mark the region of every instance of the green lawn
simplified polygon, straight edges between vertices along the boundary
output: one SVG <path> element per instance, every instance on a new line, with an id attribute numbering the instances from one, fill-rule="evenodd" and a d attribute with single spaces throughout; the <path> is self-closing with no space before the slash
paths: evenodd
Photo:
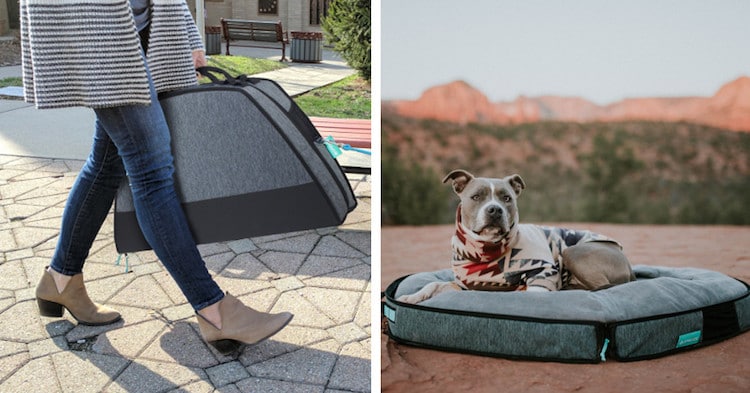
<path id="1" fill-rule="evenodd" d="M 251 75 L 283 68 L 288 66 L 282 62 L 264 59 L 258 59 L 239 56 L 211 55 L 208 60 L 208 65 L 222 69 L 232 76 L 245 75 Z M 207 83 L 211 81 L 207 78 L 201 78 L 200 83 Z"/>
<path id="2" fill-rule="evenodd" d="M 308 116 L 332 117 L 337 118 L 348 118 L 369 119 L 371 116 L 371 84 L 357 75 L 353 75 L 333 84 L 316 89 L 295 98 L 296 102 Z"/>
<path id="3" fill-rule="evenodd" d="M 0 79 L 0 88 L 15 86 L 19 87 L 23 86 L 22 78 L 15 77 L 6 78 Z M 0 98 L 10 100 L 22 100 L 22 97 L 0 95 Z"/>
<path id="4" fill-rule="evenodd" d="M 8 78 L 0 79 L 0 88 L 4 87 L 13 86 L 22 86 L 22 78 L 16 77 L 12 77 Z"/>
<path id="5" fill-rule="evenodd" d="M 371 115 L 371 88 L 370 83 L 355 75 L 333 84 L 316 89 L 295 98 L 296 102 L 308 116 L 319 116 L 324 117 L 369 119 Z M 211 55 L 208 64 L 223 69 L 233 76 L 245 74 L 250 75 L 287 67 L 286 64 L 276 61 L 235 56 Z M 202 78 L 201 83 L 211 82 L 206 78 Z"/>

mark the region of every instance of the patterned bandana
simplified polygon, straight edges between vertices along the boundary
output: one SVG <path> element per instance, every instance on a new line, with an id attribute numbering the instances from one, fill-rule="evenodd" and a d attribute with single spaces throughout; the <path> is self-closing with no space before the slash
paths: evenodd
<path id="1" fill-rule="evenodd" d="M 461 206 L 459 205 L 457 209 L 456 218 L 456 229 L 455 234 L 452 240 L 454 252 L 463 259 L 479 263 L 488 263 L 497 260 L 509 251 L 509 241 L 515 238 L 517 232 L 517 228 L 514 221 L 511 225 L 509 233 L 499 241 L 495 243 L 477 239 L 477 237 L 472 231 L 468 230 L 462 225 L 461 214 Z"/>
<path id="2" fill-rule="evenodd" d="M 456 231 L 452 238 L 453 260 L 453 268 L 457 278 L 463 287 L 470 289 L 491 290 L 523 290 L 526 286 L 510 285 L 504 280 L 502 274 L 507 257 L 512 247 L 511 240 L 517 240 L 518 228 L 515 222 L 511 223 L 509 233 L 497 242 L 490 242 L 479 240 L 475 234 L 462 225 L 461 214 L 461 208 L 459 204 L 456 215 Z M 476 281 L 469 279 L 468 276 L 484 276 L 484 280 Z"/>

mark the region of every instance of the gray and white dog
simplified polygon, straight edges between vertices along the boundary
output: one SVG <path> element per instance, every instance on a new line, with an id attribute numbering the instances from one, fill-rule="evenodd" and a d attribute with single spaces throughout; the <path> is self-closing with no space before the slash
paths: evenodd
<path id="1" fill-rule="evenodd" d="M 409 303 L 418 303 L 446 291 L 465 289 L 507 291 L 521 290 L 534 291 L 554 291 L 564 289 L 598 290 L 634 280 L 632 268 L 619 243 L 612 239 L 592 232 L 525 224 L 519 224 L 517 199 L 526 186 L 520 175 L 513 175 L 502 178 L 477 178 L 467 171 L 459 169 L 449 173 L 442 182 L 452 182 L 453 189 L 460 199 L 456 217 L 456 230 L 451 242 L 453 252 L 452 265 L 455 276 L 454 282 L 433 282 L 414 294 L 401 296 L 398 300 Z"/>

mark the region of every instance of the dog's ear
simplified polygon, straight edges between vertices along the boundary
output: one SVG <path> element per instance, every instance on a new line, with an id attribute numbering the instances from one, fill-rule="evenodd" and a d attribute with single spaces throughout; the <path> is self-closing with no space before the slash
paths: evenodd
<path id="1" fill-rule="evenodd" d="M 450 180 L 452 180 L 452 185 L 454 190 L 458 195 L 462 192 L 465 187 L 474 177 L 472 174 L 467 171 L 460 169 L 451 171 L 443 180 L 443 183 L 446 183 Z"/>
<path id="2" fill-rule="evenodd" d="M 514 174 L 505 178 L 506 181 L 510 184 L 517 196 L 521 194 L 521 192 L 526 186 L 522 178 L 518 174 Z"/>

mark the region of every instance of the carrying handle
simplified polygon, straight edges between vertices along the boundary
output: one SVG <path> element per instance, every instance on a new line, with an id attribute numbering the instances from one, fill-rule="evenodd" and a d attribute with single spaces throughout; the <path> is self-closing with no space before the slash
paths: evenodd
<path id="1" fill-rule="evenodd" d="M 219 84 L 224 83 L 211 73 L 223 75 L 227 81 L 232 81 L 235 79 L 224 70 L 217 67 L 209 66 L 203 66 L 201 67 L 197 67 L 196 71 L 202 75 L 209 78 L 212 83 Z"/>
<path id="2" fill-rule="evenodd" d="M 224 70 L 220 68 L 211 66 L 204 66 L 200 67 L 196 67 L 196 71 L 202 75 L 209 78 L 213 84 L 224 84 L 245 86 L 249 84 L 254 84 L 252 80 L 249 80 L 247 75 L 241 75 L 234 77 Z M 219 80 L 213 73 L 215 73 L 224 76 L 225 80 L 223 81 Z"/>

